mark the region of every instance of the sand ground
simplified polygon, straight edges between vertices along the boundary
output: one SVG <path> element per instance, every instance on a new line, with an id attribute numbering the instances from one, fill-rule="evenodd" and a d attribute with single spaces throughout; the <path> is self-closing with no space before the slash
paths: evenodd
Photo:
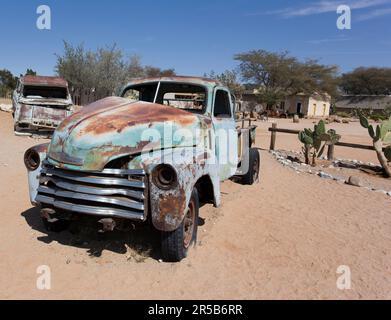
<path id="1" fill-rule="evenodd" d="M 160 263 L 156 234 L 143 230 L 128 234 L 113 234 L 103 241 L 87 235 L 73 235 L 67 231 L 59 234 L 46 232 L 41 225 L 37 210 L 29 204 L 26 172 L 23 163 L 23 153 L 28 147 L 43 141 L 13 136 L 11 115 L 0 111 L 0 258 L 0 298 L 35 299 L 111 299 L 347 299 L 391 298 L 391 197 L 308 175 L 299 175 L 292 170 L 282 166 L 265 150 L 261 151 L 261 182 L 253 186 L 243 186 L 229 181 L 222 184 L 222 206 L 216 209 L 208 205 L 201 208 L 200 215 L 205 223 L 199 227 L 199 246 L 191 251 L 188 258 L 178 264 Z M 333 124 L 345 141 L 370 144 L 366 132 L 356 123 L 347 125 Z M 373 152 L 341 148 L 336 148 L 337 157 L 377 162 Z M 51 289 L 42 291 L 36 288 L 37 268 L 41 265 L 48 265 L 51 271 Z M 343 291 L 337 289 L 337 268 L 341 265 L 350 266 L 352 289 Z M 276 147 L 299 151 L 300 145 L 293 135 L 278 135 Z M 259 123 L 257 147 L 268 149 L 270 136 L 267 130 L 271 123 Z M 295 125 L 288 120 L 279 120 L 279 127 L 296 128 L 312 126 L 312 121 L 307 120 Z"/>

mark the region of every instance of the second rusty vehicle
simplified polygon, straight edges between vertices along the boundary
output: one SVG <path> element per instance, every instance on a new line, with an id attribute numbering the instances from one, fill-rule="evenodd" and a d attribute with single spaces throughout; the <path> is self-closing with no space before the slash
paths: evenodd
<path id="1" fill-rule="evenodd" d="M 12 99 L 14 124 L 15 134 L 27 133 L 30 134 L 44 131 L 51 132 L 67 117 L 71 115 L 73 111 L 73 103 L 68 88 L 68 82 L 61 78 L 55 77 L 26 75 L 19 80 Z"/>
<path id="2" fill-rule="evenodd" d="M 57 128 L 49 145 L 36 146 L 26 151 L 24 160 L 28 170 L 31 202 L 41 208 L 41 215 L 46 226 L 53 229 L 56 225 L 88 215 L 96 218 L 104 231 L 123 228 L 127 223 L 148 222 L 161 233 L 161 243 L 162 255 L 166 261 L 180 261 L 186 256 L 190 245 L 196 242 L 199 206 L 205 202 L 220 206 L 220 182 L 234 177 L 246 184 L 252 184 L 258 180 L 259 174 L 260 157 L 257 149 L 252 148 L 255 138 L 255 126 L 245 127 L 235 125 L 235 97 L 218 81 L 203 78 L 185 77 L 165 77 L 136 80 L 126 85 L 120 93 L 120 97 L 109 97 L 91 104 L 68 118 Z"/>

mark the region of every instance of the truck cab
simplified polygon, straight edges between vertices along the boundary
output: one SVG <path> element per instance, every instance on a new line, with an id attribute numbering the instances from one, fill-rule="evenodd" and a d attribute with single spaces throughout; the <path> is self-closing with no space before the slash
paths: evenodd
<path id="1" fill-rule="evenodd" d="M 19 79 L 16 88 L 13 93 L 12 102 L 13 108 L 14 128 L 16 134 L 28 134 L 45 131 L 46 132 L 52 132 L 64 119 L 72 114 L 73 110 L 73 103 L 68 88 L 68 84 L 64 79 L 56 77 L 38 76 L 27 75 Z"/>
<path id="2" fill-rule="evenodd" d="M 191 244 L 196 242 L 199 205 L 205 203 L 213 203 L 216 207 L 220 205 L 220 182 L 234 177 L 246 184 L 252 184 L 258 180 L 260 160 L 258 150 L 251 148 L 255 139 L 255 126 L 245 128 L 235 125 L 235 98 L 226 87 L 216 80 L 190 77 L 165 77 L 134 80 L 123 87 L 117 97 L 108 97 L 85 107 L 62 122 L 54 133 L 50 144 L 31 148 L 25 153 L 25 162 L 29 173 L 30 197 L 33 204 L 41 207 L 41 214 L 45 224 L 50 227 L 64 219 L 73 220 L 80 215 L 90 215 L 100 223 L 103 231 L 110 231 L 129 222 L 150 222 L 161 234 L 162 255 L 166 261 L 180 261 L 185 257 Z"/>

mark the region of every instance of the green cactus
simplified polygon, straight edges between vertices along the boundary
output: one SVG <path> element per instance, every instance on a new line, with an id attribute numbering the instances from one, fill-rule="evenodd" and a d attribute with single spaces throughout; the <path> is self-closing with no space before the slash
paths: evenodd
<path id="1" fill-rule="evenodd" d="M 325 122 L 321 119 L 318 124 L 314 126 L 314 130 L 312 130 L 307 128 L 299 133 L 299 140 L 304 144 L 303 151 L 304 155 L 306 164 L 310 164 L 310 158 L 312 155 L 312 165 L 315 166 L 316 164 L 316 158 L 319 158 L 323 153 L 325 149 L 326 145 L 331 145 L 337 143 L 341 137 L 335 133 L 337 132 L 331 129 L 326 132 Z"/>
<path id="2" fill-rule="evenodd" d="M 369 134 L 373 141 L 373 145 L 377 155 L 379 161 L 384 170 L 386 176 L 390 178 L 391 176 L 391 169 L 389 163 L 391 160 L 391 117 L 387 120 L 376 126 L 376 128 L 369 124 L 368 118 L 366 118 L 360 111 L 359 113 L 360 123 L 362 127 L 366 128 Z M 385 148 L 383 152 L 383 147 Z"/>

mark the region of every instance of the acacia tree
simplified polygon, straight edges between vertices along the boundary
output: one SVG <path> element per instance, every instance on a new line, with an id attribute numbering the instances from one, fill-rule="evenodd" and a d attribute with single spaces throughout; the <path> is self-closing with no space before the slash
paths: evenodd
<path id="1" fill-rule="evenodd" d="M 25 73 L 25 75 L 27 75 L 36 76 L 37 75 L 36 71 L 32 70 L 34 69 L 28 68 L 27 69 Z"/>
<path id="2" fill-rule="evenodd" d="M 13 74 L 8 70 L 6 69 L 2 69 L 4 70 L 0 70 L 0 97 L 8 97 L 9 94 L 15 89 L 17 81 L 17 77 L 13 76 Z"/>
<path id="3" fill-rule="evenodd" d="M 64 41 L 64 53 L 61 55 L 57 55 L 57 62 L 55 68 L 55 72 L 60 76 L 67 80 L 74 92 L 87 92 L 94 93 L 94 98 L 97 99 L 114 94 L 117 89 L 132 78 L 155 76 L 175 75 L 174 69 L 161 70 L 160 68 L 149 66 L 142 66 L 140 57 L 136 55 L 126 58 L 122 50 L 115 45 L 103 48 L 98 48 L 96 51 L 86 50 L 82 44 L 74 46 Z"/>
<path id="4" fill-rule="evenodd" d="M 247 82 L 257 89 L 256 91 L 260 101 L 266 103 L 269 108 L 284 100 L 286 96 L 302 93 L 307 94 L 312 94 L 316 93 L 323 94 L 335 95 L 337 84 L 336 76 L 337 70 L 337 66 L 327 66 L 319 64 L 317 60 L 309 60 L 301 62 L 296 58 L 291 56 L 286 52 L 278 53 L 268 52 L 264 50 L 253 50 L 248 52 L 235 55 L 234 59 L 239 61 L 239 68 L 243 81 Z"/>
<path id="5" fill-rule="evenodd" d="M 225 70 L 224 72 L 220 73 L 216 73 L 212 70 L 209 74 L 206 74 L 203 76 L 213 79 L 217 80 L 224 84 L 225 86 L 229 88 L 232 93 L 240 100 L 241 100 L 243 94 L 245 89 L 243 85 L 240 82 L 238 78 L 239 78 L 238 72 L 235 70 Z"/>
<path id="6" fill-rule="evenodd" d="M 374 68 L 376 67 L 368 68 L 361 67 L 357 68 L 351 72 L 343 74 L 340 80 L 340 86 L 343 92 L 347 94 L 358 95 L 391 95 L 391 68 Z"/>

